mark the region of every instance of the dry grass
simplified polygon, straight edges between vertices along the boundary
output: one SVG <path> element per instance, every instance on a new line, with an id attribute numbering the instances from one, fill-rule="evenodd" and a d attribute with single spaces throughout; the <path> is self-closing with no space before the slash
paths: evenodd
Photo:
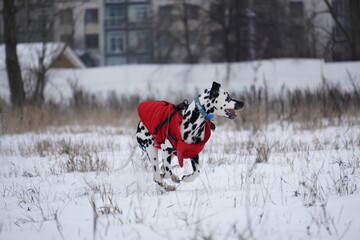
<path id="1" fill-rule="evenodd" d="M 353 89 L 349 91 L 344 91 L 338 86 L 325 82 L 315 90 L 303 89 L 287 90 L 283 87 L 280 94 L 269 96 L 266 85 L 257 89 L 253 87 L 238 96 L 243 98 L 247 107 L 243 111 L 240 115 L 242 121 L 236 121 L 241 126 L 245 126 L 252 129 L 260 129 L 276 121 L 283 125 L 289 122 L 294 123 L 299 122 L 302 128 L 307 129 L 313 129 L 322 128 L 324 123 L 323 119 L 327 119 L 329 124 L 336 125 L 342 124 L 345 119 L 351 124 L 358 124 L 360 113 L 360 98 L 355 84 Z"/>
<path id="2" fill-rule="evenodd" d="M 2 117 L 1 132 L 6 134 L 43 131 L 50 126 L 80 125 L 84 126 L 86 125 L 113 126 L 117 126 L 121 125 L 125 122 L 130 123 L 128 119 L 134 119 L 138 116 L 135 111 L 120 111 L 115 109 L 101 108 L 89 108 L 85 106 L 81 108 L 66 107 L 55 105 L 45 105 L 39 106 L 35 105 L 31 105 L 16 109 L 14 109 L 7 105 L 3 104 L 1 107 L 3 110 Z"/>
<path id="3" fill-rule="evenodd" d="M 344 120 L 348 121 L 351 125 L 359 124 L 360 108 L 360 100 L 359 91 L 355 83 L 354 89 L 350 91 L 343 91 L 337 86 L 325 82 L 315 90 L 311 91 L 308 89 L 302 90 L 298 89 L 292 90 L 288 90 L 284 87 L 280 93 L 276 95 L 270 95 L 266 85 L 257 89 L 253 86 L 249 90 L 236 94 L 233 98 L 245 100 L 245 108 L 241 111 L 239 119 L 234 123 L 238 129 L 243 128 L 255 130 L 255 132 L 266 127 L 273 122 L 278 122 L 282 127 L 288 123 L 299 123 L 299 128 L 310 129 L 315 129 L 323 127 L 325 118 L 328 124 L 335 125 L 342 124 Z M 28 105 L 21 108 L 14 109 L 7 104 L 0 101 L 1 129 L 1 133 L 19 133 L 31 131 L 41 131 L 50 126 L 77 125 L 98 125 L 102 126 L 107 125 L 117 126 L 126 124 L 135 127 L 138 120 L 136 109 L 141 100 L 141 96 L 118 96 L 114 92 L 110 92 L 105 100 L 100 100 L 93 95 L 88 94 L 81 90 L 77 89 L 69 103 L 65 104 L 59 104 L 49 103 L 41 105 Z M 224 120 L 220 119 L 217 121 L 221 124 Z"/>

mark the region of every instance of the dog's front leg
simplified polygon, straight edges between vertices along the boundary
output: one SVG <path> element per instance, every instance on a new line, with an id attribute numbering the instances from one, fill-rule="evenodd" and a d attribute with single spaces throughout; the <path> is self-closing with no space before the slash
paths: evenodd
<path id="1" fill-rule="evenodd" d="M 185 174 L 182 178 L 182 181 L 186 182 L 190 182 L 193 181 L 199 176 L 200 172 L 199 159 L 199 155 L 197 155 L 191 158 L 191 162 L 193 170 L 193 173 L 186 175 Z"/>
<path id="2" fill-rule="evenodd" d="M 165 179 L 170 178 L 174 182 L 179 183 L 180 181 L 179 177 L 174 174 L 173 175 L 171 162 L 172 160 L 173 154 L 175 151 L 170 141 L 167 139 L 164 144 L 161 145 L 162 153 L 162 158 L 163 164 L 162 168 L 163 174 L 162 172 L 161 177 Z"/>

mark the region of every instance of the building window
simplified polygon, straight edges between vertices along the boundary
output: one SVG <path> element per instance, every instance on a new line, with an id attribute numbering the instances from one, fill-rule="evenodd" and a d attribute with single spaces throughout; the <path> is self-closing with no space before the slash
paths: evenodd
<path id="1" fill-rule="evenodd" d="M 194 20 L 198 19 L 199 15 L 199 6 L 190 4 L 186 4 L 185 6 L 185 10 L 186 16 L 188 19 L 192 19 Z"/>
<path id="2" fill-rule="evenodd" d="M 69 8 L 61 10 L 59 14 L 60 16 L 60 22 L 62 25 L 66 25 L 73 24 L 73 14 L 72 9 Z"/>
<path id="3" fill-rule="evenodd" d="M 107 6 L 105 12 L 105 23 L 106 27 L 125 27 L 126 19 L 126 8 L 123 6 L 113 5 L 115 6 Z"/>
<path id="4" fill-rule="evenodd" d="M 86 9 L 85 16 L 85 24 L 97 24 L 98 22 L 98 9 L 94 8 L 92 9 Z"/>
<path id="5" fill-rule="evenodd" d="M 136 15 L 136 19 L 139 21 L 137 22 L 145 23 L 148 18 L 148 13 L 149 7 L 147 6 L 136 6 L 135 9 Z"/>
<path id="6" fill-rule="evenodd" d="M 116 54 L 123 53 L 125 50 L 125 33 L 123 32 L 108 32 L 107 35 L 107 53 L 112 54 Z"/>
<path id="7" fill-rule="evenodd" d="M 290 11 L 290 16 L 294 17 L 295 18 L 303 18 L 304 14 L 304 3 L 301 1 L 296 1 L 288 3 L 291 5 L 289 5 Z"/>
<path id="8" fill-rule="evenodd" d="M 126 64 L 126 58 L 123 56 L 109 56 L 111 57 L 107 57 L 106 60 L 106 65 L 115 65 Z"/>
<path id="9" fill-rule="evenodd" d="M 130 31 L 129 34 L 129 39 L 128 46 L 130 51 L 138 53 L 141 52 L 145 52 L 149 50 L 150 49 L 149 33 L 148 31 L 143 31 L 140 30 L 136 31 Z"/>
<path id="10" fill-rule="evenodd" d="M 150 6 L 147 4 L 138 4 L 134 5 L 129 5 L 128 12 L 128 19 L 129 23 L 131 26 L 142 25 L 147 22 L 147 21 L 149 17 Z"/>
<path id="11" fill-rule="evenodd" d="M 99 45 L 99 39 L 98 34 L 86 34 L 85 37 L 85 48 L 88 49 L 98 49 Z"/>

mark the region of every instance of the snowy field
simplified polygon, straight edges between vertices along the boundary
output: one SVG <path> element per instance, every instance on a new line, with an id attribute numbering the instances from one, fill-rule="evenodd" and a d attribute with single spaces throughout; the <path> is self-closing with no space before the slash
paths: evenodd
<path id="1" fill-rule="evenodd" d="M 45 98 L 58 102 L 65 102 L 72 97 L 74 86 L 99 97 L 106 97 L 111 92 L 120 95 L 140 95 L 142 99 L 151 98 L 162 99 L 169 96 L 174 97 L 170 101 L 179 98 L 179 90 L 187 95 L 181 95 L 181 99 L 192 97 L 204 89 L 211 86 L 212 81 L 220 82 L 225 89 L 230 89 L 234 92 L 241 92 L 254 86 L 258 89 L 266 84 L 270 93 L 279 93 L 283 88 L 292 90 L 296 88 L 313 90 L 320 86 L 324 80 L 345 90 L 353 90 L 352 82 L 348 80 L 351 76 L 356 82 L 360 81 L 360 61 L 352 62 L 342 62 L 330 63 L 320 59 L 271 59 L 227 64 L 223 63 L 201 64 L 168 64 L 162 65 L 150 64 L 113 66 L 83 69 L 52 69 L 47 73 L 48 81 L 45 90 Z M 0 98 L 8 101 L 10 95 L 8 85 L 6 72 L 0 69 Z M 24 80 L 29 78 L 28 74 L 24 74 Z"/>
<path id="2" fill-rule="evenodd" d="M 95 239 L 285 239 L 360 239 L 360 121 L 357 114 L 343 115 L 339 109 L 340 116 L 332 121 L 316 119 L 316 128 L 311 122 L 289 123 L 286 119 L 259 127 L 251 124 L 241 125 L 241 117 L 233 121 L 215 121 L 217 128 L 200 156 L 201 174 L 194 182 L 175 184 L 177 188 L 175 192 L 166 192 L 153 182 L 150 166 L 139 148 L 136 152 L 132 162 L 122 171 L 114 171 L 125 162 L 135 141 L 134 136 L 137 119 L 130 118 L 136 114 L 132 111 L 126 121 L 120 120 L 117 126 L 81 125 L 85 123 L 56 127 L 48 127 L 43 131 L 0 135 L 0 239 L 10 240 L 17 239 Z M 65 103 L 73 97 L 74 87 L 105 99 L 111 92 L 121 96 L 173 100 L 181 97 L 191 99 L 215 80 L 232 93 L 240 93 L 254 86 L 258 89 L 266 84 L 270 93 L 280 93 L 284 88 L 292 90 L 296 88 L 314 90 L 325 80 L 344 90 L 356 90 L 352 83 L 360 84 L 360 62 L 326 63 L 321 60 L 280 59 L 228 64 L 172 65 L 137 65 L 76 70 L 51 70 L 45 93 L 46 98 Z M 0 99 L 9 102 L 9 90 L 5 72 L 0 70 Z M 185 160 L 184 168 L 175 167 L 175 171 L 180 177 L 191 172 L 190 163 Z M 42 115 L 28 121 L 41 120 Z"/>
<path id="3" fill-rule="evenodd" d="M 243 129 L 237 130 L 232 121 L 217 128 L 201 156 L 202 174 L 192 183 L 180 183 L 175 192 L 165 192 L 154 183 L 147 163 L 139 148 L 131 164 L 121 171 L 113 171 L 127 159 L 134 140 L 134 129 L 129 127 L 87 127 L 73 126 L 49 128 L 44 132 L 1 136 L 0 155 L 0 239 L 193 239 L 360 239 L 360 126 L 347 119 L 336 126 L 324 122 L 324 126 L 317 129 L 305 129 L 296 123 L 286 125 L 272 124 L 265 130 L 254 132 Z M 185 162 L 184 168 L 175 168 L 179 175 L 190 172 L 190 162 Z"/>

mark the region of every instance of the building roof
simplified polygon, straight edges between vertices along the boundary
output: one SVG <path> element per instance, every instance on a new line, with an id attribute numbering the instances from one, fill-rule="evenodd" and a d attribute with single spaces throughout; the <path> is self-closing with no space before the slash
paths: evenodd
<path id="1" fill-rule="evenodd" d="M 17 44 L 17 52 L 20 65 L 22 70 L 26 70 L 35 69 L 39 67 L 39 58 L 43 55 L 42 52 L 45 51 L 44 58 L 44 63 L 45 67 L 56 68 L 87 68 L 70 47 L 64 45 L 64 43 L 58 42 L 50 42 L 45 44 L 41 43 L 21 43 Z M 5 55 L 5 45 L 1 43 L 0 48 L 0 70 L 6 70 Z"/>

